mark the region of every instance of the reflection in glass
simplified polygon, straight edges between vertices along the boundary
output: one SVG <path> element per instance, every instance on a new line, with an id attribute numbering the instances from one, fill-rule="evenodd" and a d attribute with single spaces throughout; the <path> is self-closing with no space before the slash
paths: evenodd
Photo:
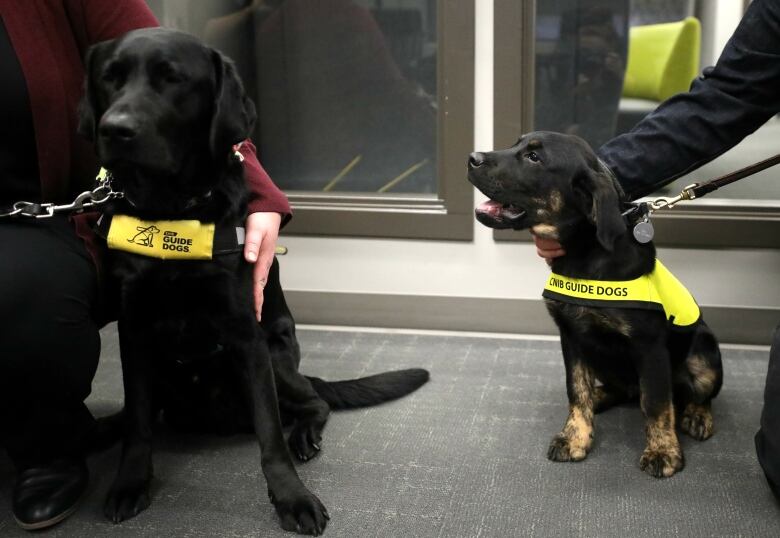
<path id="1" fill-rule="evenodd" d="M 285 190 L 411 193 L 436 193 L 437 58 L 436 0 L 207 0 L 148 0 L 161 22 L 194 33 L 233 58 L 259 113 L 254 138 L 261 161 L 277 184 Z"/>
<path id="2" fill-rule="evenodd" d="M 628 58 L 629 27 L 680 21 L 695 14 L 693 0 L 545 0 L 536 2 L 537 8 L 535 46 L 535 129 L 560 131 L 582 136 L 595 148 L 622 132 L 626 132 L 660 104 L 656 101 L 626 98 L 621 95 Z M 701 168 L 665 187 L 654 195 L 668 195 L 679 192 L 681 188 L 695 181 L 706 181 L 776 154 L 780 149 L 776 142 L 780 133 L 780 120 L 776 116 L 737 146 Z M 780 202 L 780 169 L 771 168 L 759 174 L 733 184 L 709 196 L 708 200 L 719 198 L 736 199 L 758 205 Z"/>
<path id="3" fill-rule="evenodd" d="M 546 0 L 537 4 L 536 45 L 535 129 L 556 131 L 579 135 L 596 148 L 614 135 L 627 55 L 627 45 L 629 0 Z"/>

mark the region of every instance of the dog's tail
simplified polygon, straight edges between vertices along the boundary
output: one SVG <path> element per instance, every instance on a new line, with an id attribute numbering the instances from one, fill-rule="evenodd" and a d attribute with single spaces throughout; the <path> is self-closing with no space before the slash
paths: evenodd
<path id="1" fill-rule="evenodd" d="M 319 378 L 307 376 L 313 387 L 322 399 L 333 409 L 350 409 L 371 406 L 402 397 L 416 390 L 429 380 L 429 371 L 422 369 L 416 368 L 388 372 L 351 380 L 335 381 L 326 381 Z"/>

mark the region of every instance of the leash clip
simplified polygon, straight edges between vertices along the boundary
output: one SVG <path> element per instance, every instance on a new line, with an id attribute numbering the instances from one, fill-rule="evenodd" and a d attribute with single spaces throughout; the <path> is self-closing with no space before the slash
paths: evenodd
<path id="1" fill-rule="evenodd" d="M 67 212 L 78 212 L 107 203 L 111 200 L 124 197 L 122 191 L 114 191 L 111 184 L 113 178 L 110 172 L 102 170 L 96 179 L 100 182 L 92 191 L 85 191 L 78 195 L 71 203 L 59 205 L 52 203 L 41 203 L 22 201 L 15 202 L 9 212 L 0 212 L 0 217 L 25 217 L 37 219 L 49 218 L 58 213 Z"/>
<path id="2" fill-rule="evenodd" d="M 672 209 L 679 201 L 688 201 L 696 199 L 695 188 L 699 186 L 699 183 L 694 183 L 687 186 L 675 197 L 659 197 L 649 202 L 650 212 L 655 211 L 666 208 Z"/>

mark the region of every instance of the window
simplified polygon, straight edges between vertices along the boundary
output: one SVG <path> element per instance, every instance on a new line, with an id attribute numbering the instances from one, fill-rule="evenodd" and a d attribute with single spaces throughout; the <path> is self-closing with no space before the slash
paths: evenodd
<path id="1" fill-rule="evenodd" d="M 697 3 L 662 0 L 547 0 L 543 2 L 496 0 L 495 29 L 496 57 L 495 74 L 495 146 L 506 147 L 516 140 L 518 133 L 537 129 L 563 131 L 580 135 L 594 147 L 627 130 L 658 105 L 662 98 L 637 98 L 630 95 L 628 80 L 634 67 L 629 61 L 629 38 L 633 30 L 644 25 L 680 21 L 687 17 L 701 15 L 701 40 L 712 39 L 715 14 L 699 13 Z M 739 247 L 780 247 L 780 169 L 774 168 L 743 180 L 697 201 L 654 214 L 657 243 L 666 246 Z M 780 120 L 774 118 L 734 148 L 693 173 L 681 178 L 649 197 L 673 196 L 689 183 L 706 181 L 778 153 L 777 135 L 780 131 Z M 700 72 L 699 52 L 692 46 L 682 49 L 683 61 L 691 61 L 695 72 Z M 496 232 L 497 239 L 530 240 L 527 232 Z M 652 75 L 641 63 L 639 76 Z M 686 89 L 692 77 L 683 83 Z"/>
<path id="2" fill-rule="evenodd" d="M 148 0 L 161 23 L 192 33 L 233 58 L 259 114 L 253 137 L 261 160 L 273 179 L 289 195 L 297 216 L 286 231 L 294 233 L 471 239 L 472 230 L 472 192 L 463 172 L 465 157 L 471 149 L 473 116 L 473 5 L 433 0 L 213 0 L 207 3 L 193 0 Z"/>

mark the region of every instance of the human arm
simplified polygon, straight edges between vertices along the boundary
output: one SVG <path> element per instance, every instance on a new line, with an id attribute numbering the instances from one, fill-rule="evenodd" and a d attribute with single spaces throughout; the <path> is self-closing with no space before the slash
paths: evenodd
<path id="1" fill-rule="evenodd" d="M 768 0 L 754 0 L 713 68 L 708 68 L 692 84 L 690 91 L 671 97 L 627 133 L 614 138 L 599 148 L 598 155 L 613 171 L 631 200 L 643 196 L 712 160 L 734 146 L 757 129 L 780 110 L 780 3 Z"/>
<path id="2" fill-rule="evenodd" d="M 257 159 L 255 146 L 248 140 L 242 143 L 239 150 L 244 157 L 244 165 L 245 175 L 250 191 L 249 214 L 246 223 L 246 240 L 244 254 L 246 260 L 254 265 L 254 300 L 256 315 L 260 321 L 263 301 L 263 291 L 275 253 L 276 242 L 280 228 L 291 219 L 291 210 L 287 198 L 274 184 Z"/>

